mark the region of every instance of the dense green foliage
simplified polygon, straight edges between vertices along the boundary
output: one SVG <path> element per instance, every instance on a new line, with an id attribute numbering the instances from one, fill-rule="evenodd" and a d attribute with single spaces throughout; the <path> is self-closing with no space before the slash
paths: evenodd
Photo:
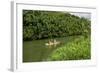
<path id="1" fill-rule="evenodd" d="M 91 21 L 89 19 L 83 18 L 73 15 L 69 14 L 71 13 L 65 12 L 47 11 L 28 10 L 27 10 L 23 10 L 23 41 L 24 39 L 23 48 L 23 62 L 43 61 L 50 61 L 67 60 L 73 60 L 90 59 L 91 57 L 91 42 L 90 38 L 91 34 Z M 53 41 L 50 40 L 58 40 L 56 41 L 61 43 L 57 45 L 56 44 L 56 48 L 53 44 L 53 46 L 50 46 L 44 45 Z M 31 40 L 32 41 L 27 41 L 27 40 Z"/>
<path id="2" fill-rule="evenodd" d="M 72 15 L 66 12 L 46 11 L 39 11 L 27 10 L 23 10 L 23 39 L 25 40 L 29 40 L 40 39 L 47 38 L 60 37 L 72 35 L 83 35 L 87 36 L 85 35 L 90 32 L 90 21 L 88 19 L 82 18 L 81 18 L 77 16 Z"/>
<path id="3" fill-rule="evenodd" d="M 58 48 L 51 54 L 47 60 L 51 60 L 55 61 L 58 60 L 77 60 L 86 59 L 90 59 L 91 57 L 91 51 L 90 47 L 91 49 L 90 45 L 91 47 L 90 42 L 90 38 L 88 37 L 86 38 L 82 36 L 80 36 L 80 37 L 68 43 L 63 46 Z"/>

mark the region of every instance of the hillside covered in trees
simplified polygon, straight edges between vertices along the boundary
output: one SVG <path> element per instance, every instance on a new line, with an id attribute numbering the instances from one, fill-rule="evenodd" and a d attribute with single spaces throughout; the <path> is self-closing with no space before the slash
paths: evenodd
<path id="1" fill-rule="evenodd" d="M 42 39 L 49 38 L 62 37 L 69 36 L 78 35 L 82 35 L 87 36 L 87 34 L 90 34 L 91 26 L 90 27 L 91 22 L 90 20 L 83 18 L 77 17 L 79 16 L 71 15 L 71 14 L 67 12 L 63 12 L 49 11 L 43 11 L 27 10 L 23 10 L 23 40 L 31 40 Z"/>
<path id="2" fill-rule="evenodd" d="M 54 61 L 71 60 L 82 60 L 91 59 L 91 20 L 83 17 L 76 16 L 68 12 L 47 11 L 29 10 L 23 10 L 23 62 L 31 62 L 48 61 Z"/>

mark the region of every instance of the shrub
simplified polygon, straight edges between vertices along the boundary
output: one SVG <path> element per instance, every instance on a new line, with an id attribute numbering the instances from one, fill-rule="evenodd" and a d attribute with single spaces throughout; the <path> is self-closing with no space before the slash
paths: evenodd
<path id="1" fill-rule="evenodd" d="M 33 30 L 31 26 L 30 26 L 25 27 L 24 25 L 23 33 L 23 37 L 24 35 L 23 39 L 30 40 L 32 40 L 32 37 L 34 33 L 33 34 Z"/>
<path id="2" fill-rule="evenodd" d="M 82 36 L 79 38 L 77 38 L 71 42 L 70 42 L 65 45 L 61 47 L 56 49 L 48 58 L 47 60 L 54 60 L 52 61 L 61 60 L 77 60 L 86 59 L 90 59 L 91 57 L 90 43 L 90 38 L 88 38 L 90 37 L 86 38 Z"/>

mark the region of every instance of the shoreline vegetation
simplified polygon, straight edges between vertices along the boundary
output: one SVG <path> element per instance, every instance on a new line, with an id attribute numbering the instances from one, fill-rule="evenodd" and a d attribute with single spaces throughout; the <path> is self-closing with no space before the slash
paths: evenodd
<path id="1" fill-rule="evenodd" d="M 82 37 L 84 36 L 79 36 L 81 37 L 77 38 L 70 42 L 66 44 L 62 47 L 57 48 L 54 52 L 53 50 L 53 53 L 49 56 L 47 60 L 50 61 L 54 61 L 61 60 L 59 61 L 64 60 L 82 60 L 86 59 L 84 60 L 91 59 L 91 51 L 90 47 L 91 49 L 90 45 L 91 47 L 90 42 L 90 38 L 89 37 L 87 38 Z"/>
<path id="2" fill-rule="evenodd" d="M 82 17 L 82 18 L 71 14 L 67 12 L 66 13 L 62 12 L 50 11 L 46 11 L 28 10 L 23 10 L 23 62 L 33 62 L 50 61 L 56 61 L 73 60 L 82 60 L 91 59 L 91 25 L 91 21 L 88 19 Z"/>

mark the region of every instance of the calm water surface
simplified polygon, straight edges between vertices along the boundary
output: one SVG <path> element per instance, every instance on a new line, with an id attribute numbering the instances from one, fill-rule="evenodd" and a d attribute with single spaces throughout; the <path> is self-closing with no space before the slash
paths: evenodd
<path id="1" fill-rule="evenodd" d="M 54 46 L 46 46 L 45 43 L 47 43 L 50 39 L 37 40 L 29 41 L 24 41 L 23 44 L 23 62 L 33 62 L 46 61 L 47 57 L 55 50 L 59 47 L 63 46 L 63 45 L 72 40 L 76 38 L 71 36 L 70 37 L 56 38 L 55 37 L 56 40 L 61 42 L 61 44 Z"/>

